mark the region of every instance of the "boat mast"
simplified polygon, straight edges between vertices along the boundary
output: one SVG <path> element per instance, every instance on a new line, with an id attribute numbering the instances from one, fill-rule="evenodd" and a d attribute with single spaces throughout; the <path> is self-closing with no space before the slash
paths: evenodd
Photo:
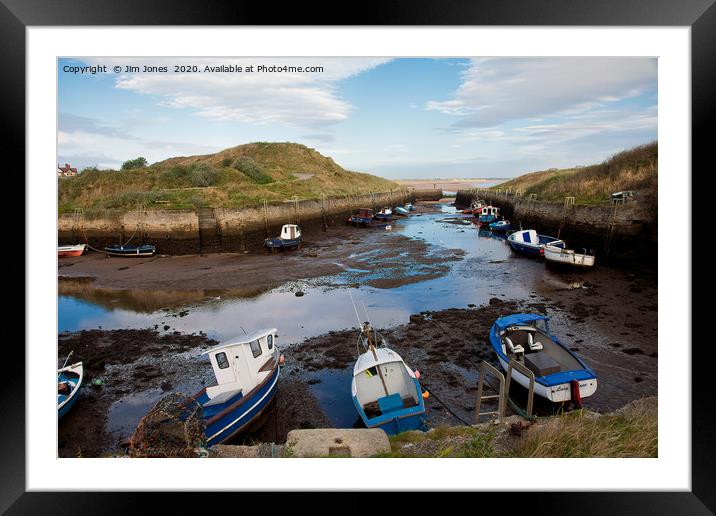
<path id="1" fill-rule="evenodd" d="M 390 396 L 385 379 L 381 370 L 373 340 L 371 338 L 371 327 L 370 323 L 366 322 L 363 326 L 364 333 L 366 334 L 369 349 L 372 353 L 376 362 L 376 367 L 384 389 L 386 396 Z"/>

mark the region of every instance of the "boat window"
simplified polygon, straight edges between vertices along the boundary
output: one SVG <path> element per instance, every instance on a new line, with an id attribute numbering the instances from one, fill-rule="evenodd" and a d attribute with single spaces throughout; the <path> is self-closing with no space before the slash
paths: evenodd
<path id="1" fill-rule="evenodd" d="M 227 359 L 226 353 L 222 352 L 221 353 L 217 353 L 215 356 L 217 364 L 220 369 L 224 369 L 229 367 L 229 363 Z"/>
<path id="2" fill-rule="evenodd" d="M 267 338 L 268 348 L 270 351 L 273 347 L 273 335 L 268 335 Z"/>
<path id="3" fill-rule="evenodd" d="M 250 345 L 253 356 L 255 358 L 261 355 L 262 352 L 260 344 L 258 340 L 250 341 Z"/>

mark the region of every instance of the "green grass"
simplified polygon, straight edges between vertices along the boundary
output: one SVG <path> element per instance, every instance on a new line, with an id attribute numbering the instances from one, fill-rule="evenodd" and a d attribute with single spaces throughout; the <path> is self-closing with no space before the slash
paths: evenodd
<path id="1" fill-rule="evenodd" d="M 637 400 L 610 414 L 600 415 L 583 410 L 568 412 L 538 422 L 523 430 L 519 436 L 512 435 L 507 428 L 488 424 L 471 427 L 439 427 L 426 432 L 406 432 L 390 437 L 391 451 L 379 457 L 430 457 L 434 458 L 453 457 L 481 458 L 550 457 L 554 458 L 593 457 L 658 457 L 658 412 L 656 397 Z"/>
<path id="2" fill-rule="evenodd" d="M 142 168 L 123 170 L 87 170 L 72 178 L 64 178 L 59 181 L 58 205 L 60 213 L 72 212 L 77 207 L 91 212 L 109 209 L 130 210 L 142 205 L 149 209 L 193 209 L 199 207 L 241 208 L 260 205 L 264 199 L 271 203 L 282 202 L 293 198 L 304 199 L 362 194 L 397 190 L 400 186 L 388 180 L 368 174 L 347 171 L 333 161 L 314 150 L 299 144 L 258 142 L 231 148 L 215 154 L 173 158 Z M 297 178 L 309 176 L 303 180 Z"/>
<path id="3" fill-rule="evenodd" d="M 584 167 L 565 169 L 553 169 L 530 173 L 492 187 L 493 190 L 500 189 L 520 190 L 524 195 L 535 194 L 538 200 L 545 201 L 562 202 L 566 196 L 575 196 L 575 203 L 587 205 L 597 204 L 609 201 L 611 193 L 623 190 L 637 190 L 642 197 L 656 198 L 658 186 L 658 144 L 654 142 L 615 154 L 600 164 Z"/>

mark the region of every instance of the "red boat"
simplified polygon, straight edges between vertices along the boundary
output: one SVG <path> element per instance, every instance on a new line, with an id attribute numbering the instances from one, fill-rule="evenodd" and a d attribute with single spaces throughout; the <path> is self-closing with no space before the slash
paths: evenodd
<path id="1" fill-rule="evenodd" d="M 66 246 L 58 246 L 58 257 L 71 257 L 78 256 L 82 255 L 86 248 L 86 244 L 78 244 L 80 245 Z"/>

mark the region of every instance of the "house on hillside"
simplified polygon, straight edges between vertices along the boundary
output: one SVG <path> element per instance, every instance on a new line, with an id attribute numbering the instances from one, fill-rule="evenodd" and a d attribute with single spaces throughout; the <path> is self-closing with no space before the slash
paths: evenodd
<path id="1" fill-rule="evenodd" d="M 63 166 L 57 165 L 57 173 L 58 177 L 72 177 L 77 175 L 77 169 L 72 167 L 67 163 Z"/>

